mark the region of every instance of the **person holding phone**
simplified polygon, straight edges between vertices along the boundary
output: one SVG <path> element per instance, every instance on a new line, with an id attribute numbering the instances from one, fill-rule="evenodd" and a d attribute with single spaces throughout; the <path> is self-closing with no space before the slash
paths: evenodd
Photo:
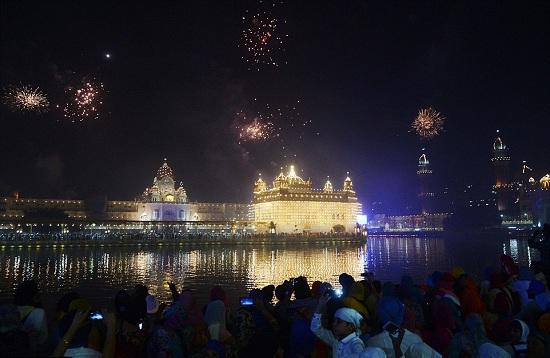
<path id="1" fill-rule="evenodd" d="M 62 331 L 62 335 L 51 356 L 77 356 L 100 357 L 114 357 L 115 349 L 115 331 L 116 321 L 115 314 L 106 310 L 90 312 L 89 305 L 82 299 L 75 299 L 69 309 L 69 314 L 65 316 Z M 104 339 L 100 339 L 101 334 L 99 328 L 92 322 L 99 322 L 106 327 L 106 331 Z"/>
<path id="2" fill-rule="evenodd" d="M 379 304 L 377 313 L 383 328 L 382 332 L 370 338 L 367 342 L 367 346 L 380 348 L 385 352 L 386 356 L 392 358 L 397 357 L 408 356 L 408 350 L 412 345 L 423 342 L 419 336 L 401 327 L 404 318 L 405 308 L 403 304 L 397 297 L 391 296 L 387 296 L 382 298 Z"/>

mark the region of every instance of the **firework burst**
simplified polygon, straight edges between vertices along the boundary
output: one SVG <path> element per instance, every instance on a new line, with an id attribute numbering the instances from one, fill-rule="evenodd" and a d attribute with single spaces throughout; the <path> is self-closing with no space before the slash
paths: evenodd
<path id="1" fill-rule="evenodd" d="M 102 83 L 91 80 L 83 80 L 77 87 L 70 86 L 66 88 L 65 93 L 68 97 L 67 101 L 63 107 L 63 114 L 65 118 L 70 120 L 73 122 L 82 122 L 88 119 L 95 119 L 99 118 L 101 106 L 103 105 L 102 99 L 104 88 Z"/>
<path id="2" fill-rule="evenodd" d="M 246 15 L 242 17 L 244 29 L 241 37 L 242 41 L 240 45 L 245 51 L 243 58 L 249 65 L 259 71 L 262 65 L 278 67 L 281 63 L 280 58 L 285 46 L 284 38 L 288 36 L 280 34 L 280 21 L 275 17 L 264 11 L 250 16 L 247 10 Z"/>
<path id="3" fill-rule="evenodd" d="M 415 131 L 420 137 L 427 140 L 432 139 L 440 134 L 443 130 L 444 117 L 441 114 L 431 107 L 419 110 L 418 114 L 414 121 L 413 121 L 411 125 L 411 129 Z"/>
<path id="4" fill-rule="evenodd" d="M 3 97 L 4 103 L 13 111 L 31 112 L 42 113 L 47 111 L 49 107 L 49 101 L 45 94 L 41 92 L 38 87 L 34 89 L 29 86 L 22 86 L 16 87 L 14 86 L 7 89 Z"/>
<path id="5" fill-rule="evenodd" d="M 261 115 L 253 118 L 252 121 L 248 121 L 246 116 L 242 110 L 241 112 L 237 113 L 238 121 L 242 123 L 236 126 L 239 133 L 239 145 L 242 142 L 262 142 L 270 140 L 273 137 L 278 135 L 272 122 L 264 120 Z"/>

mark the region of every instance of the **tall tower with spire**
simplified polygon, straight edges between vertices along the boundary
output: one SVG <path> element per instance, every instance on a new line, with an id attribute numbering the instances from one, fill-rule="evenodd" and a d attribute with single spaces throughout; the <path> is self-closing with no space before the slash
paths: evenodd
<path id="1" fill-rule="evenodd" d="M 434 195 L 432 187 L 432 170 L 424 149 L 423 147 L 422 153 L 418 160 L 418 164 L 417 175 L 419 182 L 419 191 L 418 196 L 420 200 L 421 209 L 423 213 L 429 213 L 433 211 L 433 207 L 432 203 Z"/>
<path id="2" fill-rule="evenodd" d="M 495 171 L 495 183 L 493 187 L 496 194 L 496 198 L 498 211 L 504 214 L 510 209 L 510 192 L 509 188 L 510 180 L 510 159 L 509 150 L 501 138 L 499 130 L 497 130 L 497 136 L 493 144 L 493 148 L 491 161 Z"/>
<path id="3" fill-rule="evenodd" d="M 502 140 L 499 134 L 499 132 L 497 129 L 497 136 L 493 144 L 493 154 L 491 159 L 493 166 L 495 170 L 495 188 L 499 188 L 504 186 L 510 183 L 510 175 L 509 170 L 510 160 L 509 151 L 507 147 Z"/>

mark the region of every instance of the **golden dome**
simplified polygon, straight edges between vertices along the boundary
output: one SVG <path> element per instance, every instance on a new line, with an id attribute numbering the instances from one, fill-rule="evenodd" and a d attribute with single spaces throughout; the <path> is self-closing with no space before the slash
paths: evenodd
<path id="1" fill-rule="evenodd" d="M 297 176 L 294 167 L 294 165 L 290 165 L 289 172 L 287 178 L 291 184 L 292 183 L 305 184 L 305 182 L 301 177 Z"/>
<path id="2" fill-rule="evenodd" d="M 544 189 L 550 189 L 550 174 L 547 174 L 541 178 L 540 181 L 541 187 Z"/>
<path id="3" fill-rule="evenodd" d="M 287 178 L 282 171 L 281 171 L 279 175 L 274 179 L 277 181 L 285 181 Z"/>
<path id="4" fill-rule="evenodd" d="M 157 177 L 160 181 L 160 179 L 167 176 L 173 179 L 174 178 L 173 175 L 172 169 L 168 166 L 166 158 L 164 158 L 164 162 L 162 166 L 158 169 L 157 173 Z"/>
<path id="5" fill-rule="evenodd" d="M 262 180 L 261 175 L 262 174 L 259 174 L 259 178 L 255 181 L 254 186 L 254 193 L 258 193 L 267 190 L 267 184 Z"/>
<path id="6" fill-rule="evenodd" d="M 353 191 L 353 184 L 349 176 L 349 172 L 347 172 L 347 176 L 345 180 L 344 181 L 343 190 L 349 191 Z"/>
<path id="7" fill-rule="evenodd" d="M 328 177 L 327 176 L 327 180 L 324 186 L 323 191 L 329 193 L 333 192 L 333 186 Z"/>

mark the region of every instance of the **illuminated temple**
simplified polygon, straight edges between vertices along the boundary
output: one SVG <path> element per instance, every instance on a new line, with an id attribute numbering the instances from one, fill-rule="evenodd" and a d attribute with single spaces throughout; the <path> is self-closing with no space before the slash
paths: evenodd
<path id="1" fill-rule="evenodd" d="M 296 174 L 294 167 L 291 165 L 287 176 L 282 171 L 274 180 L 270 188 L 261 177 L 254 184 L 253 210 L 257 232 L 286 233 L 307 233 L 354 232 L 357 220 L 357 215 L 361 213 L 361 205 L 358 201 L 349 175 L 344 179 L 342 190 L 335 190 L 331 182 L 327 179 L 323 189 L 313 189 L 311 179 L 304 180 Z"/>
<path id="2" fill-rule="evenodd" d="M 221 221 L 236 220 L 243 221 L 248 220 L 249 204 L 231 203 L 211 203 L 189 202 L 186 191 L 181 181 L 176 189 L 175 175 L 165 159 L 164 162 L 158 170 L 151 186 L 145 189 L 142 195 L 133 201 L 107 201 L 105 210 L 108 220 L 153 221 Z"/>
<path id="3" fill-rule="evenodd" d="M 60 227 L 69 224 L 75 227 L 74 222 L 79 222 L 78 226 L 107 229 L 117 227 L 141 228 L 145 225 L 155 225 L 163 223 L 176 226 L 180 230 L 197 230 L 267 234 L 348 233 L 355 233 L 358 216 L 362 210 L 349 175 L 344 180 L 341 189 L 335 189 L 328 178 L 322 189 L 314 189 L 310 179 L 304 180 L 296 174 L 294 166 L 290 166 L 288 174 L 281 173 L 274 179 L 271 188 L 260 178 L 254 183 L 253 203 L 211 203 L 190 201 L 183 183 L 176 181 L 176 177 L 165 159 L 153 177 L 151 184 L 135 200 L 107 200 L 97 203 L 80 200 L 21 198 L 17 195 L 7 198 L 0 198 L 0 224 L 5 223 L 7 228 L 54 224 Z"/>
<path id="4" fill-rule="evenodd" d="M 239 203 L 222 203 L 190 202 L 182 183 L 176 187 L 175 175 L 165 159 L 153 178 L 152 185 L 144 190 L 143 194 L 133 200 L 107 200 L 101 203 L 101 208 L 92 209 L 87 202 L 80 200 L 21 198 L 17 195 L 7 198 L 0 198 L 0 221 L 16 221 L 53 219 L 57 221 L 69 221 L 92 222 L 96 221 L 113 223 L 120 222 L 230 222 L 241 221 L 245 222 L 250 219 L 249 215 L 250 205 Z"/>

